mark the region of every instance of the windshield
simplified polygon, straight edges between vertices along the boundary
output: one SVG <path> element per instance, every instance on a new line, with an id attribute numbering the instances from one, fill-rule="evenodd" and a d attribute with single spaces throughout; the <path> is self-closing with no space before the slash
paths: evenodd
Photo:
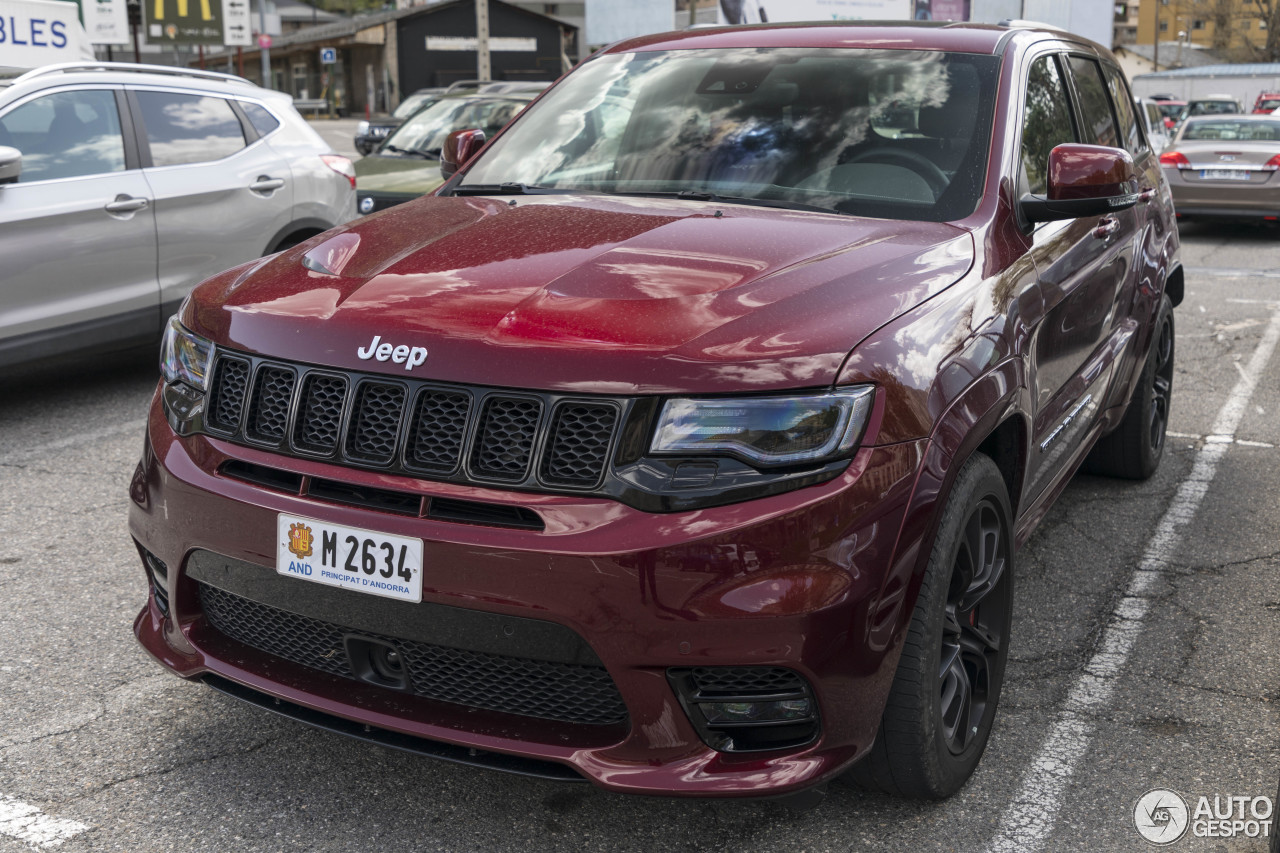
<path id="1" fill-rule="evenodd" d="M 440 93 L 427 93 L 417 94 L 415 93 L 407 98 L 392 112 L 392 116 L 400 120 L 404 120 L 423 107 L 439 99 Z"/>
<path id="2" fill-rule="evenodd" d="M 527 99 L 499 98 L 445 98 L 417 113 L 388 136 L 381 150 L 407 152 L 438 158 L 446 136 L 454 130 L 479 128 L 485 131 L 487 137 L 492 137 L 507 124 L 532 96 Z"/>
<path id="3" fill-rule="evenodd" d="M 1207 121 L 1192 121 L 1185 124 L 1182 140 L 1243 140 L 1272 141 L 1280 139 L 1280 121 L 1264 120 L 1251 121 L 1247 120 L 1209 120 Z"/>
<path id="4" fill-rule="evenodd" d="M 852 49 L 719 49 L 608 55 L 588 62 L 554 88 L 471 167 L 458 190 L 506 183 L 546 190 L 713 196 L 719 201 L 791 203 L 795 206 L 886 218 L 944 221 L 971 214 L 982 194 L 999 58 L 938 52 Z"/>

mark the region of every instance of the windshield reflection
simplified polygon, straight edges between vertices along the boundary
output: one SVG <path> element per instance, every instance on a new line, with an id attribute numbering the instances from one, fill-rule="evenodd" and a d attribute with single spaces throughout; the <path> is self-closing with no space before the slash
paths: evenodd
<path id="1" fill-rule="evenodd" d="M 938 221 L 961 218 L 974 210 L 983 186 L 998 58 L 928 51 L 845 49 L 725 49 L 607 55 L 588 62 L 555 88 L 470 169 L 460 189 L 515 184 L 533 191 L 559 190 L 649 195 L 682 193 L 691 200 L 776 202 L 876 217 Z"/>

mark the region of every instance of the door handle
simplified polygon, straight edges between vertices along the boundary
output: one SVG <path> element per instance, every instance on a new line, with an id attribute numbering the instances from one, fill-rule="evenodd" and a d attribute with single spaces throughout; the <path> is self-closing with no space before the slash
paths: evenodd
<path id="1" fill-rule="evenodd" d="M 1138 199 L 1139 203 L 1146 204 L 1153 200 L 1156 196 L 1157 192 L 1155 188 L 1143 188 L 1138 195 Z"/>
<path id="2" fill-rule="evenodd" d="M 1105 217 L 1092 231 L 1092 236 L 1099 239 L 1108 239 L 1116 232 L 1119 227 L 1119 220 L 1112 217 Z"/>
<path id="3" fill-rule="evenodd" d="M 257 178 L 255 182 L 249 185 L 249 189 L 255 192 L 269 192 L 283 187 L 286 182 L 282 179 L 269 177 L 264 175 Z"/>
<path id="4" fill-rule="evenodd" d="M 149 200 L 145 198 L 133 197 L 122 194 L 117 196 L 115 200 L 106 204 L 104 209 L 109 213 L 113 214 L 124 213 L 132 213 L 146 208 L 149 204 Z"/>

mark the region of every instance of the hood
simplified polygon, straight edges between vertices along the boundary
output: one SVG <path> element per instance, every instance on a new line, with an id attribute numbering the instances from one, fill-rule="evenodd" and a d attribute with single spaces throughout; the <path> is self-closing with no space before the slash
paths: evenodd
<path id="1" fill-rule="evenodd" d="M 439 159 L 426 160 L 408 157 L 382 156 L 375 153 L 357 160 L 354 165 L 357 181 L 357 193 L 398 194 L 423 195 L 433 191 L 443 183 Z"/>
<path id="2" fill-rule="evenodd" d="M 583 393 L 701 393 L 819 387 L 831 384 L 850 349 L 874 330 L 955 282 L 973 263 L 973 241 L 968 232 L 943 223 L 919 223 L 697 202 L 599 196 L 425 197 L 337 228 L 259 264 L 227 272 L 196 289 L 184 319 L 193 330 L 231 348 L 305 362 L 411 378 Z M 401 348 L 399 363 L 373 355 L 383 343 Z"/>

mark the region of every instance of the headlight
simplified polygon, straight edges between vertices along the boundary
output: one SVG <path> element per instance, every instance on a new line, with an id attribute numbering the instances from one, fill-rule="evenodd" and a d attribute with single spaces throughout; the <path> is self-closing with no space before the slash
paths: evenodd
<path id="1" fill-rule="evenodd" d="M 699 455 L 730 455 L 761 466 L 778 466 L 827 461 L 848 453 L 854 448 L 866 424 L 874 397 L 874 389 L 868 385 L 828 393 L 798 396 L 669 400 L 663 408 L 651 448 L 653 453 Z"/>
<path id="2" fill-rule="evenodd" d="M 209 341 L 194 334 L 181 325 L 175 315 L 170 319 L 163 338 L 160 363 L 161 370 L 167 383 L 182 382 L 201 391 L 205 391 L 212 345 Z"/>

